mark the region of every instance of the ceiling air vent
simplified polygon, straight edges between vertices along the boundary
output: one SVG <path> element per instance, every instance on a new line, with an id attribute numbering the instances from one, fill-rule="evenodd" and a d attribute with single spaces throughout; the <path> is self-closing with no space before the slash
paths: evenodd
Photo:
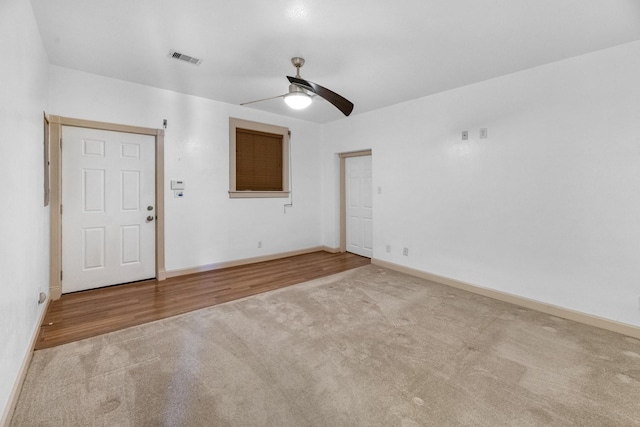
<path id="1" fill-rule="evenodd" d="M 200 65 L 202 63 L 202 59 L 200 59 L 187 55 L 180 53 L 176 51 L 173 50 L 169 52 L 169 57 L 170 57 L 183 61 L 196 65 Z"/>

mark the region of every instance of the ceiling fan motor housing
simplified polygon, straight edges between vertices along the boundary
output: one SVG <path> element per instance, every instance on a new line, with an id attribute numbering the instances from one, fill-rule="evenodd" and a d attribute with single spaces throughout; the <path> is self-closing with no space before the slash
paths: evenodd
<path id="1" fill-rule="evenodd" d="M 289 88 L 289 92 L 284 96 L 285 103 L 294 109 L 303 109 L 310 105 L 312 101 L 312 96 L 304 89 L 294 84 L 290 84 Z"/>

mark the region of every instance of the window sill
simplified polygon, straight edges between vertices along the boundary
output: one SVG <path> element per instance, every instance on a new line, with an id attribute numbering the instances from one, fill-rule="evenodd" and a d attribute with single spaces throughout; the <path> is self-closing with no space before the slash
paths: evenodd
<path id="1" fill-rule="evenodd" d="M 229 191 L 229 198 L 285 198 L 289 197 L 290 191 Z"/>

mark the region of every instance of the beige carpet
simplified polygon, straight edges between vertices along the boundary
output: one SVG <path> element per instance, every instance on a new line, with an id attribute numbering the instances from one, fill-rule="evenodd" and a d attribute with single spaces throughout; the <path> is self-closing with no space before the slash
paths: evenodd
<path id="1" fill-rule="evenodd" d="M 373 266 L 366 266 L 349 272 L 90 339 L 35 352 L 11 426 L 491 426 L 640 426 L 640 341 L 521 308 Z"/>

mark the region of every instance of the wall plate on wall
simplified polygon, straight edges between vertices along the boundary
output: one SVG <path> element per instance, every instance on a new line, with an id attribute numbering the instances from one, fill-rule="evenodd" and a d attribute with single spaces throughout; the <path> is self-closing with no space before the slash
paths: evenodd
<path id="1" fill-rule="evenodd" d="M 171 189 L 176 190 L 183 190 L 185 189 L 185 185 L 184 181 L 180 180 L 172 180 L 171 183 Z"/>

